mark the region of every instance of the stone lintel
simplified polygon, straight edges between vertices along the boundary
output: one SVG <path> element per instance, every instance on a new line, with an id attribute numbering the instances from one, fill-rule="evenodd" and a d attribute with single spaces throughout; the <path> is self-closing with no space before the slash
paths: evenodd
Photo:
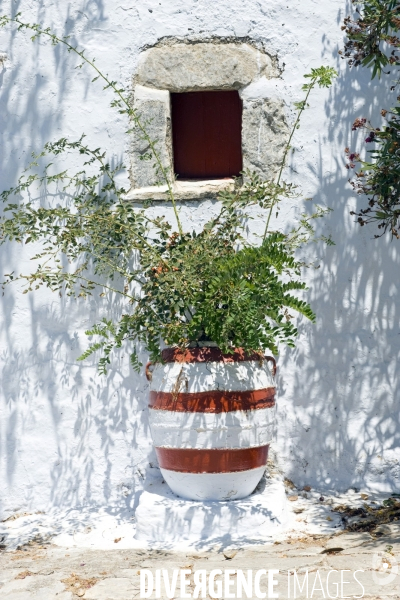
<path id="1" fill-rule="evenodd" d="M 269 78 L 278 76 L 277 71 L 270 56 L 247 44 L 223 43 L 214 43 L 207 42 L 194 44 L 178 43 L 172 45 L 152 48 L 143 52 L 140 59 L 136 81 L 142 85 L 167 90 L 171 92 L 180 92 L 206 90 L 228 90 L 239 89 L 248 85 L 253 81 L 263 76 Z"/>

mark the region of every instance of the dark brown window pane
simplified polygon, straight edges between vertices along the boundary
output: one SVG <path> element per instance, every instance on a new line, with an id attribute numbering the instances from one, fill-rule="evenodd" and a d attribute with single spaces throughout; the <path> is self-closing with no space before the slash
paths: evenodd
<path id="1" fill-rule="evenodd" d="M 239 175 L 242 168 L 241 134 L 242 106 L 238 91 L 212 91 L 204 92 L 172 93 L 171 100 L 174 164 L 174 170 L 180 179 L 212 179 Z"/>

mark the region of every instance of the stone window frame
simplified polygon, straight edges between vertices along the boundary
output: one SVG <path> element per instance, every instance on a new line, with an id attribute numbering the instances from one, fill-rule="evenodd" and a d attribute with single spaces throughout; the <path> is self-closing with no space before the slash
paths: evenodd
<path id="1" fill-rule="evenodd" d="M 180 181 L 175 178 L 173 168 L 170 92 L 222 90 L 238 90 L 243 105 L 242 120 L 242 145 L 243 169 L 256 172 L 263 178 L 272 177 L 279 165 L 289 133 L 282 99 L 271 93 L 271 80 L 279 79 L 279 71 L 275 60 L 268 54 L 248 42 L 212 40 L 194 43 L 170 41 L 145 50 L 140 56 L 133 89 L 133 104 L 152 139 L 156 141 L 156 147 L 164 168 L 171 174 L 175 199 L 179 201 L 215 198 L 222 189 L 233 188 L 233 179 Z M 134 133 L 130 149 L 130 170 L 131 188 L 125 198 L 135 202 L 142 202 L 146 200 L 168 201 L 167 186 L 158 184 L 153 160 L 142 160 L 149 152 L 147 144 L 138 133 Z M 250 92 L 257 87 L 256 95 Z"/>

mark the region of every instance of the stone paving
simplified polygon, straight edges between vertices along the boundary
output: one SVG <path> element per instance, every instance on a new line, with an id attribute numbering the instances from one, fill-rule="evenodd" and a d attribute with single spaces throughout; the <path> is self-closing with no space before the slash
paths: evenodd
<path id="1" fill-rule="evenodd" d="M 89 600 L 126 600 L 144 598 L 228 598 L 347 598 L 400 599 L 400 521 L 372 526 L 372 533 L 343 531 L 344 519 L 340 507 L 355 509 L 346 522 L 348 527 L 368 527 L 368 516 L 361 514 L 360 508 L 380 509 L 390 504 L 389 494 L 351 489 L 344 493 L 322 494 L 308 486 L 298 490 L 289 480 L 284 480 L 288 518 L 284 529 L 272 532 L 268 539 L 257 540 L 251 526 L 251 512 L 259 511 L 258 495 L 267 493 L 260 489 L 240 505 L 249 514 L 244 519 L 249 525 L 248 537 L 235 540 L 220 536 L 207 544 L 199 538 L 194 541 L 185 538 L 182 531 L 181 540 L 173 541 L 167 537 L 168 522 L 163 525 L 167 536 L 156 544 L 150 534 L 148 541 L 137 539 L 137 531 L 152 530 L 152 514 L 135 514 L 133 509 L 115 513 L 108 507 L 71 509 L 65 512 L 44 512 L 13 514 L 0 523 L 0 600 L 75 600 L 80 597 Z M 146 570 L 156 582 L 158 569 L 161 587 L 148 595 L 140 593 L 140 574 Z M 175 590 L 167 595 L 164 583 L 173 582 L 174 572 L 178 583 Z M 252 570 L 252 589 L 244 593 L 243 577 L 248 578 Z M 187 578 L 186 596 L 180 585 L 182 576 Z M 203 574 L 207 589 L 197 589 Z M 187 518 L 193 517 L 193 505 L 189 502 Z M 215 572 L 215 585 L 210 582 L 210 573 Z M 176 499 L 182 512 L 181 500 Z M 391 518 L 399 518 L 396 512 Z"/>
<path id="2" fill-rule="evenodd" d="M 282 598 L 324 598 L 335 597 L 400 598 L 400 577 L 398 566 L 400 559 L 400 526 L 391 524 L 379 527 L 378 538 L 374 538 L 368 533 L 338 532 L 330 536 L 312 535 L 253 547 L 217 548 L 199 552 L 188 550 L 184 552 L 172 552 L 161 550 L 91 550 L 79 548 L 63 548 L 50 544 L 31 543 L 14 551 L 2 552 L 0 556 L 0 598 L 12 600 L 73 600 L 80 597 L 89 600 L 127 600 L 140 597 L 140 569 L 148 569 L 155 573 L 156 569 L 166 569 L 171 574 L 174 569 L 191 569 L 189 591 L 193 590 L 193 571 L 204 569 L 208 572 L 215 569 L 247 570 L 274 569 L 279 571 L 275 576 L 277 584 L 273 589 Z M 293 590 L 294 580 L 293 569 L 303 591 L 296 585 L 296 596 Z M 265 577 L 261 582 L 261 593 L 268 593 Z M 166 598 L 165 592 L 161 588 L 161 597 Z M 306 575 L 308 571 L 308 591 Z M 180 598 L 179 591 L 175 598 Z"/>

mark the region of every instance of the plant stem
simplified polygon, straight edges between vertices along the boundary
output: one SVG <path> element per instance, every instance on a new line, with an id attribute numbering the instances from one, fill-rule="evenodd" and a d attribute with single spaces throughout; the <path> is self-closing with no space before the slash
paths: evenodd
<path id="1" fill-rule="evenodd" d="M 71 51 L 79 56 L 97 72 L 99 77 L 103 79 L 107 84 L 117 95 L 127 108 L 127 114 L 134 119 L 135 123 L 139 128 L 146 141 L 149 145 L 168 188 L 168 194 L 171 200 L 179 232 L 182 237 L 183 232 L 171 183 L 166 170 L 163 165 L 154 143 L 149 136 L 136 113 L 135 109 L 132 109 L 129 102 L 111 80 L 99 70 L 95 64 L 85 56 L 83 51 L 81 52 L 64 39 L 57 36 L 48 30 L 44 30 L 38 25 L 33 25 L 20 21 L 18 15 L 9 21 L 15 21 L 22 28 L 26 28 L 36 32 L 37 35 L 47 35 L 53 42 L 62 43 Z"/>
<path id="2" fill-rule="evenodd" d="M 283 170 L 286 165 L 286 161 L 288 153 L 291 147 L 291 141 L 296 130 L 299 124 L 301 116 L 307 105 L 307 101 L 311 91 L 315 85 L 317 79 L 315 76 L 311 81 L 308 88 L 307 93 L 303 102 L 299 110 L 294 124 L 291 131 L 288 142 L 287 142 L 276 182 L 277 185 L 279 185 L 283 171 Z M 270 221 L 274 205 L 272 203 L 268 216 L 264 233 L 263 238 L 263 242 L 266 238 Z"/>
<path id="3" fill-rule="evenodd" d="M 78 277 L 83 280 L 89 282 L 87 283 L 93 284 L 97 286 L 102 287 L 108 290 L 121 295 L 137 302 L 138 298 L 129 294 L 128 294 L 110 286 L 106 285 L 102 283 L 99 283 L 79 275 Z"/>

